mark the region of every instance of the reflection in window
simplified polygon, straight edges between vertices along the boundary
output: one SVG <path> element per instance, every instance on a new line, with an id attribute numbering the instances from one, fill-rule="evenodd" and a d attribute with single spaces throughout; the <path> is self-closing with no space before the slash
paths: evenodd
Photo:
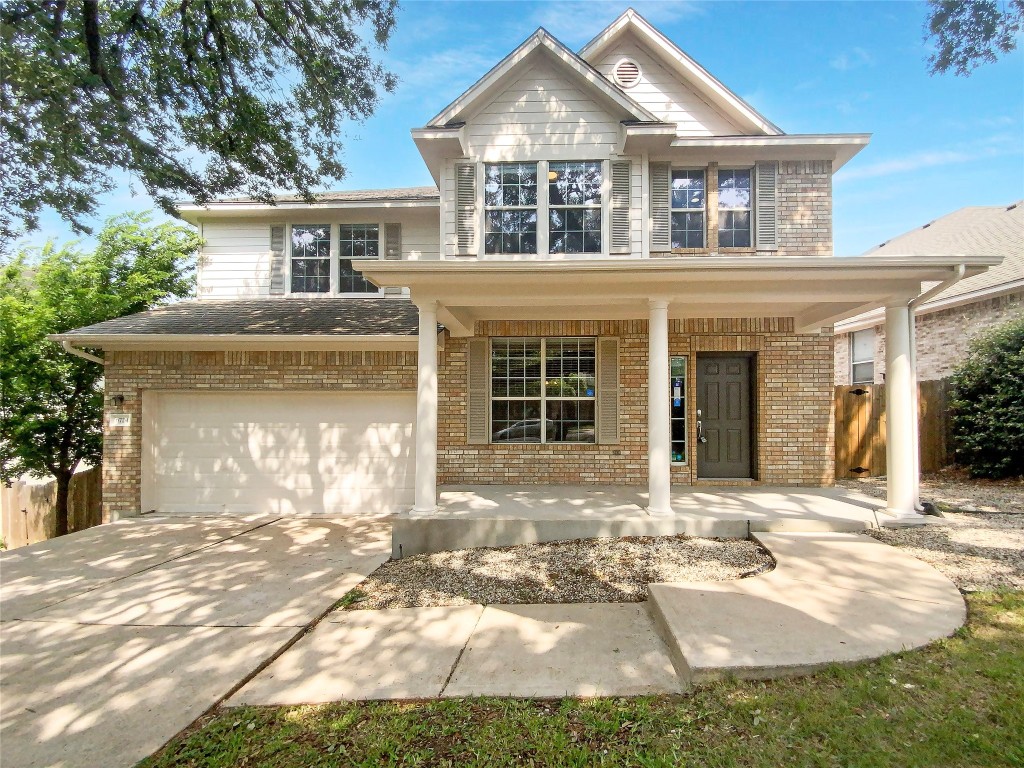
<path id="1" fill-rule="evenodd" d="M 718 173 L 719 219 L 719 247 L 729 247 L 746 248 L 751 246 L 751 169 L 740 169 L 736 170 L 720 169 Z"/>
<path id="2" fill-rule="evenodd" d="M 705 174 L 703 170 L 673 170 L 671 182 L 671 248 L 703 248 L 705 240 Z"/>
<path id="3" fill-rule="evenodd" d="M 549 223 L 549 253 L 556 254 L 601 253 L 602 164 L 598 162 L 551 162 L 548 167 Z"/>
<path id="4" fill-rule="evenodd" d="M 498 163 L 485 165 L 484 199 L 485 205 L 485 252 L 489 254 L 536 254 L 537 247 L 537 163 Z"/>
<path id="5" fill-rule="evenodd" d="M 343 293 L 379 293 L 379 288 L 364 278 L 352 265 L 353 260 L 379 258 L 379 228 L 375 225 L 341 225 L 339 248 L 340 263 L 339 278 L 339 291 Z"/>
<path id="6" fill-rule="evenodd" d="M 595 443 L 596 357 L 596 341 L 592 338 L 494 338 L 491 345 L 491 420 L 492 442 L 554 442 Z"/>
<path id="7" fill-rule="evenodd" d="M 870 328 L 851 333 L 851 383 L 855 384 L 866 383 L 874 383 L 874 364 L 875 342 L 874 329 Z"/>
<path id="8" fill-rule="evenodd" d="M 330 292 L 330 225 L 296 225 L 291 227 L 291 292 Z"/>
<path id="9" fill-rule="evenodd" d="M 686 435 L 686 371 L 687 357 L 672 357 L 670 361 L 670 396 L 671 440 L 671 461 L 675 463 L 683 463 L 687 462 L 686 451 L 687 442 Z"/>

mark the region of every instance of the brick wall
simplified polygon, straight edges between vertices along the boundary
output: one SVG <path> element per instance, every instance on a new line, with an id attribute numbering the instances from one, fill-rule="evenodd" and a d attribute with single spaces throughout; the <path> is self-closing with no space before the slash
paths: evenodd
<path id="1" fill-rule="evenodd" d="M 107 411 L 131 414 L 131 426 L 111 429 L 108 416 L 104 423 L 103 484 L 103 518 L 105 522 L 141 511 L 142 395 L 143 390 L 299 390 L 332 391 L 415 390 L 417 376 L 416 353 L 375 351 L 357 352 L 109 352 L 105 369 L 105 391 L 108 399 Z M 115 395 L 125 396 L 125 405 L 113 408 L 109 401 Z"/>
<path id="2" fill-rule="evenodd" d="M 615 336 L 619 337 L 620 412 L 620 445 L 572 445 L 530 444 L 468 445 L 466 435 L 466 339 L 447 339 L 439 371 L 439 482 L 451 484 L 593 484 L 616 483 L 645 485 L 647 481 L 647 321 L 478 322 L 475 333 L 480 336 Z M 690 462 L 683 466 L 672 466 L 673 482 L 687 484 L 694 482 L 694 447 L 696 443 L 696 366 L 692 356 L 704 352 L 748 352 L 756 354 L 757 477 L 762 484 L 819 486 L 833 483 L 832 338 L 829 334 L 799 335 L 792 333 L 792 320 L 787 318 L 680 320 L 670 322 L 670 355 L 689 357 L 688 418 Z"/>
<path id="3" fill-rule="evenodd" d="M 965 357 L 971 341 L 985 330 L 1024 314 L 1024 293 L 1014 293 L 952 308 L 920 315 L 916 319 L 918 378 L 923 381 L 947 378 Z M 835 378 L 837 384 L 849 384 L 850 376 L 848 352 L 849 348 L 849 334 L 839 334 L 835 340 Z M 885 370 L 885 343 L 884 324 L 875 327 L 875 383 L 882 383 Z"/>
<path id="4" fill-rule="evenodd" d="M 832 255 L 832 161 L 785 161 L 779 163 L 779 184 L 777 192 L 779 211 L 778 231 L 779 255 Z"/>

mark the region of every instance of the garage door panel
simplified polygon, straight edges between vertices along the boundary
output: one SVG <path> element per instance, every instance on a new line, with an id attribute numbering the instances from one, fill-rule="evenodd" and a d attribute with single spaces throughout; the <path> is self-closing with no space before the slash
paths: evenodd
<path id="1" fill-rule="evenodd" d="M 275 393 L 159 393 L 155 398 L 153 425 L 149 439 L 152 470 L 146 481 L 152 486 L 147 496 L 160 512 L 311 514 L 385 513 L 411 504 L 413 493 L 413 424 L 416 404 L 413 393 Z"/>

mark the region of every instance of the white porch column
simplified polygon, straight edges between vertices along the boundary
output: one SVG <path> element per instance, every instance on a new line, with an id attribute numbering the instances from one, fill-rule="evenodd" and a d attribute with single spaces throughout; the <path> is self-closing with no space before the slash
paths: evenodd
<path id="1" fill-rule="evenodd" d="M 887 453 L 887 480 L 888 512 L 897 517 L 918 517 L 915 507 L 916 472 L 917 462 L 915 457 L 917 420 L 914 410 L 915 398 L 913 390 L 914 378 L 912 367 L 910 313 L 907 303 L 886 306 L 885 314 Z"/>
<path id="2" fill-rule="evenodd" d="M 437 509 L 436 485 L 437 481 L 437 435 L 438 403 L 437 360 L 437 302 L 430 301 L 418 304 L 418 378 L 417 395 L 415 500 L 412 515 L 432 515 Z"/>
<path id="3" fill-rule="evenodd" d="M 650 300 L 649 306 L 648 427 L 649 479 L 649 500 L 648 513 L 653 516 L 664 516 L 673 514 L 670 495 L 671 489 L 670 471 L 671 467 L 670 375 L 668 339 L 668 302 L 664 300 Z"/>

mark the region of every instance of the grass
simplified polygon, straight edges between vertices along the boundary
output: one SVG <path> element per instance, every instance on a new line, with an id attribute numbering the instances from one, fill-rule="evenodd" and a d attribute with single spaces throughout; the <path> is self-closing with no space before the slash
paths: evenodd
<path id="1" fill-rule="evenodd" d="M 222 710 L 143 763 L 140 768 L 263 766 L 282 768 L 313 766 L 740 766 L 901 766 L 1024 766 L 1024 591 L 971 594 L 968 625 L 955 636 L 923 649 L 848 668 L 834 667 L 811 677 L 758 683 L 728 682 L 698 688 L 683 696 L 627 699 L 545 700 L 476 699 L 396 703 L 367 703 Z"/>

